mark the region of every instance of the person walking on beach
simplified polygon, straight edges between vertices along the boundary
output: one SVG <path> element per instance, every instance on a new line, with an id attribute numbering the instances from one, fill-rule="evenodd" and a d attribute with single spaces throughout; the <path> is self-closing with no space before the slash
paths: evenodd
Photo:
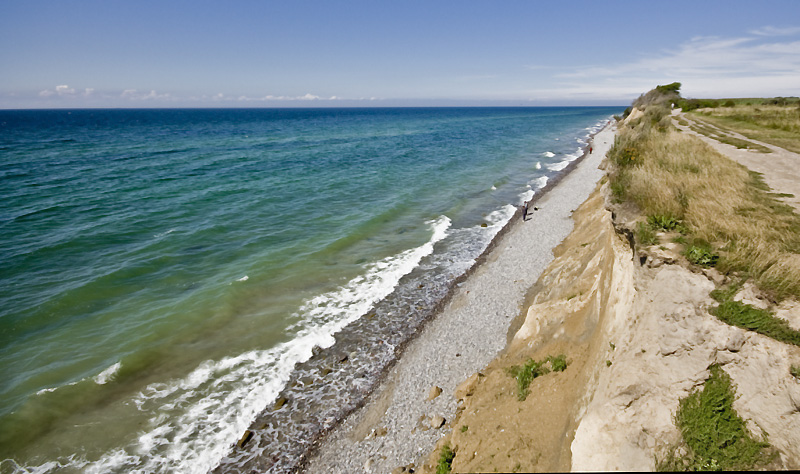
<path id="1" fill-rule="evenodd" d="M 527 216 L 529 204 L 529 201 L 525 201 L 523 207 L 523 221 L 525 221 L 527 220 Z"/>

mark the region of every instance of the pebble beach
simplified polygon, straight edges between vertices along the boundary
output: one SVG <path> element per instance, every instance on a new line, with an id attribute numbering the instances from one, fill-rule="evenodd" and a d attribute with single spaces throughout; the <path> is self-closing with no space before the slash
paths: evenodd
<path id="1" fill-rule="evenodd" d="M 510 324 L 522 312 L 527 293 L 552 258 L 552 249 L 568 235 L 573 226 L 571 214 L 589 195 L 603 176 L 603 171 L 597 168 L 613 142 L 616 126 L 610 121 L 592 140 L 593 152 L 576 161 L 573 169 L 530 205 L 528 219 L 524 222 L 520 211 L 505 231 L 497 237 L 473 272 L 459 285 L 444 308 L 406 348 L 402 355 L 363 407 L 355 411 L 318 443 L 317 448 L 305 463 L 306 472 L 386 472 L 420 463 L 445 433 L 458 407 L 453 392 L 460 383 L 486 366 L 506 346 Z"/>

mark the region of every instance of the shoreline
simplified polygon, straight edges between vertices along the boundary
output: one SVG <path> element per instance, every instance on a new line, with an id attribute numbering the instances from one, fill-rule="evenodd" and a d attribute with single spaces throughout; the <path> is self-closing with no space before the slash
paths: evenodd
<path id="1" fill-rule="evenodd" d="M 457 408 L 452 393 L 455 385 L 486 365 L 506 347 L 509 327 L 520 312 L 529 289 L 552 258 L 552 249 L 568 235 L 572 227 L 571 212 L 586 199 L 604 173 L 596 168 L 612 144 L 616 126 L 610 119 L 599 131 L 589 137 L 596 151 L 589 155 L 587 144 L 582 155 L 571 162 L 531 198 L 528 221 L 522 222 L 520 207 L 505 226 L 499 230 L 472 266 L 454 281 L 444 296 L 412 337 L 396 348 L 396 357 L 385 369 L 366 398 L 341 420 L 315 438 L 296 470 L 312 472 L 362 470 L 381 472 L 419 461 L 430 451 L 445 432 L 438 423 L 446 424 Z M 474 326 L 471 334 L 455 337 L 454 329 L 463 330 L 481 319 L 492 319 L 491 335 L 487 335 L 485 323 Z M 470 292 L 487 293 L 480 302 L 467 302 Z M 442 395 L 424 401 L 432 387 L 442 388 Z M 515 245 L 524 247 L 524 258 L 516 258 Z M 471 313 L 494 312 L 498 319 Z M 484 274 L 493 272 L 501 274 L 484 278 Z M 443 358 L 454 365 L 447 364 L 441 365 Z"/>

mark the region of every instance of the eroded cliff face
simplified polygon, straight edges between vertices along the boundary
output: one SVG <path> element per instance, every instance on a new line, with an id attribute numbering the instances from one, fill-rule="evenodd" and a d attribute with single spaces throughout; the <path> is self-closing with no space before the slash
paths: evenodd
<path id="1" fill-rule="evenodd" d="M 800 349 L 723 323 L 707 312 L 714 303 L 709 296 L 719 275 L 697 273 L 676 254 L 654 247 L 649 253 L 634 250 L 625 233 L 616 229 L 606 200 L 607 188 L 602 184 L 574 214 L 575 228 L 568 238 L 554 250 L 555 258 L 529 293 L 528 304 L 510 331 L 508 348 L 482 372 L 469 378 L 456 392 L 462 408 L 449 436 L 439 444 L 449 443 L 456 453 L 452 466 L 454 472 L 586 470 L 654 470 L 655 458 L 680 439 L 673 420 L 679 401 L 709 378 L 708 366 L 717 362 L 732 377 L 738 396 L 734 406 L 756 435 L 767 432 L 770 443 L 781 451 L 781 467 L 800 468 L 800 382 L 790 375 L 789 366 L 800 363 Z M 520 402 L 516 381 L 507 368 L 565 353 L 569 363 L 564 372 L 552 372 L 532 380 L 528 396 Z M 432 470 L 437 453 L 432 454 L 422 471 Z M 626 229 L 626 224 L 617 216 L 617 229 Z"/>

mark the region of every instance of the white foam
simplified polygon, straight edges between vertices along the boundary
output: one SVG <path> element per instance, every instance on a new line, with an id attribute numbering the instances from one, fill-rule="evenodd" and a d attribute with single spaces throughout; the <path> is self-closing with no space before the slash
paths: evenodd
<path id="1" fill-rule="evenodd" d="M 165 236 L 168 235 L 176 230 L 177 229 L 169 229 L 169 230 L 162 233 L 156 234 L 152 237 L 156 238 L 160 238 Z"/>
<path id="2" fill-rule="evenodd" d="M 236 281 L 241 282 L 247 281 L 250 278 L 246 275 L 242 277 L 236 280 Z"/>
<path id="3" fill-rule="evenodd" d="M 94 377 L 94 380 L 96 383 L 101 385 L 111 381 L 121 368 L 121 362 L 117 362 L 104 370 L 101 373 Z"/>
<path id="4" fill-rule="evenodd" d="M 496 234 L 511 218 L 517 210 L 517 207 L 510 204 L 508 204 L 490 213 L 486 218 L 488 224 L 488 228 L 492 235 Z"/>
<path id="5" fill-rule="evenodd" d="M 535 169 L 541 169 L 542 165 L 541 166 L 541 162 L 537 162 L 535 166 Z"/>
<path id="6" fill-rule="evenodd" d="M 535 193 L 536 192 L 531 189 L 527 190 L 521 194 L 520 199 L 520 204 L 522 204 L 527 201 L 531 199 L 534 195 Z M 530 188 L 530 185 L 527 186 Z"/>
<path id="7" fill-rule="evenodd" d="M 553 171 L 560 171 L 567 167 L 571 160 L 567 160 L 556 163 L 545 166 L 550 170 Z"/>
<path id="8" fill-rule="evenodd" d="M 497 189 L 496 186 L 493 185 L 491 188 L 491 190 L 496 190 Z"/>
<path id="9" fill-rule="evenodd" d="M 149 385 L 133 401 L 141 411 L 153 414 L 133 445 L 108 452 L 95 462 L 71 458 L 65 461 L 51 462 L 20 472 L 53 472 L 65 467 L 64 462 L 70 467 L 89 472 L 162 472 L 205 473 L 214 468 L 231 448 L 231 441 L 237 439 L 263 409 L 275 399 L 288 380 L 295 365 L 309 359 L 315 346 L 328 347 L 334 343 L 334 334 L 365 313 L 376 303 L 392 292 L 401 278 L 415 268 L 424 257 L 432 253 L 436 243 L 446 237 L 451 220 L 444 216 L 428 223 L 432 230 L 432 237 L 422 245 L 368 265 L 366 273 L 353 279 L 339 289 L 307 301 L 296 314 L 303 320 L 291 328 L 297 331 L 293 339 L 267 350 L 249 352 L 215 361 L 205 361 L 183 379 Z M 105 381 L 119 369 L 119 362 L 103 372 Z M 502 220 L 505 212 L 499 212 L 491 217 Z"/>
<path id="10" fill-rule="evenodd" d="M 548 151 L 541 154 L 546 157 L 551 158 L 555 156 L 555 153 Z"/>

